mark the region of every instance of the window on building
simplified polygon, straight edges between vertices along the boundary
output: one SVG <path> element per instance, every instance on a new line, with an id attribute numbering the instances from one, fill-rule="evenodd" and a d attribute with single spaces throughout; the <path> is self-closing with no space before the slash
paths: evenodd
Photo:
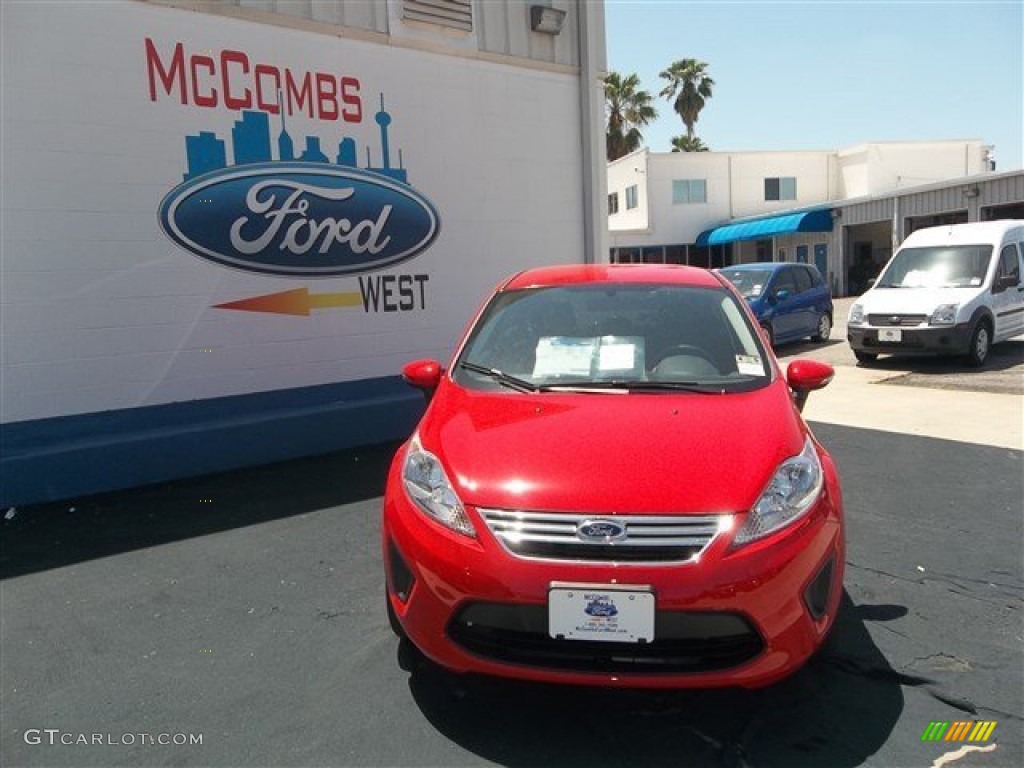
<path id="1" fill-rule="evenodd" d="M 469 32 L 473 31 L 472 14 L 472 0 L 403 0 L 403 18 L 409 20 L 429 23 L 453 29 Z"/>
<path id="2" fill-rule="evenodd" d="M 681 180 L 673 180 L 672 187 L 673 204 L 691 204 L 706 203 L 706 180 L 702 179 L 685 179 Z"/>
<path id="3" fill-rule="evenodd" d="M 711 267 L 711 249 L 707 246 L 694 246 L 689 249 L 689 265 L 706 268 Z"/>
<path id="4" fill-rule="evenodd" d="M 609 215 L 618 213 L 619 207 L 618 193 L 616 192 L 608 195 L 608 211 Z"/>
<path id="5" fill-rule="evenodd" d="M 796 177 L 769 177 L 764 180 L 765 201 L 788 200 L 796 200 Z"/>
<path id="6" fill-rule="evenodd" d="M 626 206 L 627 210 L 634 209 L 638 206 L 638 190 L 637 185 L 633 185 L 626 188 Z"/>

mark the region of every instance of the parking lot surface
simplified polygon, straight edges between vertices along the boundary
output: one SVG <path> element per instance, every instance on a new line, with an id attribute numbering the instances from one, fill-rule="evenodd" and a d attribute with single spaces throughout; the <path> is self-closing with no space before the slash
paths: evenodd
<path id="1" fill-rule="evenodd" d="M 581 766 L 620 765 L 934 766 L 963 753 L 952 765 L 1017 766 L 1024 764 L 1024 576 L 1023 453 L 1012 419 L 1021 396 L 986 390 L 865 382 L 850 356 L 828 389 L 812 395 L 808 411 L 815 433 L 836 458 L 843 482 L 849 536 L 845 604 L 829 646 L 793 678 L 761 691 L 609 692 L 463 678 L 438 670 L 401 647 L 385 621 L 379 542 L 380 492 L 394 445 L 382 445 L 261 468 L 7 512 L 0 551 L 2 706 L 0 729 L 3 765 L 337 766 Z M 978 743 L 922 742 L 922 734 L 935 722 L 995 721 L 990 739 Z M 952 395 L 976 398 L 975 427 L 965 435 L 950 418 L 929 418 Z M 843 344 L 782 348 L 781 357 L 841 355 Z M 908 391 L 914 400 L 892 408 L 897 423 L 872 424 L 869 412 L 888 412 L 890 399 Z"/>
<path id="2" fill-rule="evenodd" d="M 806 343 L 785 345 L 776 351 L 784 368 L 792 360 L 802 357 L 820 360 L 836 367 L 835 379 L 826 390 L 810 398 L 805 414 L 808 420 L 1004 447 L 1016 450 L 1024 449 L 1024 336 L 993 346 L 988 364 L 980 369 L 969 368 L 963 359 L 954 357 L 900 357 L 882 356 L 869 367 L 858 364 L 845 340 L 846 316 L 855 298 L 843 298 L 835 301 L 835 325 L 830 340 L 824 344 Z"/>

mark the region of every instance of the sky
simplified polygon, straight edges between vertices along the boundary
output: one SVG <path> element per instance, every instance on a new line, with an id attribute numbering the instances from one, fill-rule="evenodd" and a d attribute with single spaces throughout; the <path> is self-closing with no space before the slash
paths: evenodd
<path id="1" fill-rule="evenodd" d="M 1021 169 L 1024 116 L 1024 0 L 898 2 L 894 0 L 834 2 L 655 0 L 605 0 L 608 69 L 624 74 L 635 73 L 654 98 L 660 116 L 644 130 L 644 143 L 653 151 L 670 151 L 670 139 L 686 129 L 668 101 L 658 95 L 665 83 L 658 75 L 674 60 L 691 57 L 705 62 L 714 82 L 713 93 L 694 128 L 708 148 L 718 151 L 836 149 L 871 141 L 917 141 L 947 139 L 976 139 L 993 146 L 998 171 Z"/>

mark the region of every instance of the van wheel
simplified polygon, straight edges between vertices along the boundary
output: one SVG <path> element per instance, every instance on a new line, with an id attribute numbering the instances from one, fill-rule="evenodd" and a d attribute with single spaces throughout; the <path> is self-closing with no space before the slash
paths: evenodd
<path id="1" fill-rule="evenodd" d="M 987 320 L 982 320 L 976 326 L 972 334 L 969 348 L 967 356 L 967 362 L 972 367 L 982 367 L 987 360 L 989 353 L 991 339 L 989 325 Z"/>
<path id="2" fill-rule="evenodd" d="M 855 357 L 859 363 L 864 365 L 872 363 L 876 361 L 878 356 L 876 353 L 872 353 L 859 350 L 853 350 Z"/>
<path id="3" fill-rule="evenodd" d="M 816 333 L 811 339 L 816 342 L 824 342 L 829 338 L 832 327 L 831 319 L 827 313 L 823 313 L 819 319 Z"/>

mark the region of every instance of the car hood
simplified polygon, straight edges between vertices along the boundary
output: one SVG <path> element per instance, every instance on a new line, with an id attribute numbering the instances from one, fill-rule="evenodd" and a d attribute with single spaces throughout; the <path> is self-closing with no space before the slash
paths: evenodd
<path id="1" fill-rule="evenodd" d="M 929 315 L 941 304 L 964 304 L 972 300 L 983 289 L 979 286 L 953 288 L 874 288 L 856 300 L 863 308 L 865 314 L 922 314 Z"/>
<path id="2" fill-rule="evenodd" d="M 470 505 L 495 508 L 616 514 L 641 513 L 708 513 L 746 510 L 757 499 L 780 462 L 802 451 L 805 429 L 782 378 L 755 392 L 731 394 L 639 394 L 487 393 L 467 390 L 447 379 L 438 390 L 418 430 L 422 446 L 440 458 L 460 498 Z"/>

